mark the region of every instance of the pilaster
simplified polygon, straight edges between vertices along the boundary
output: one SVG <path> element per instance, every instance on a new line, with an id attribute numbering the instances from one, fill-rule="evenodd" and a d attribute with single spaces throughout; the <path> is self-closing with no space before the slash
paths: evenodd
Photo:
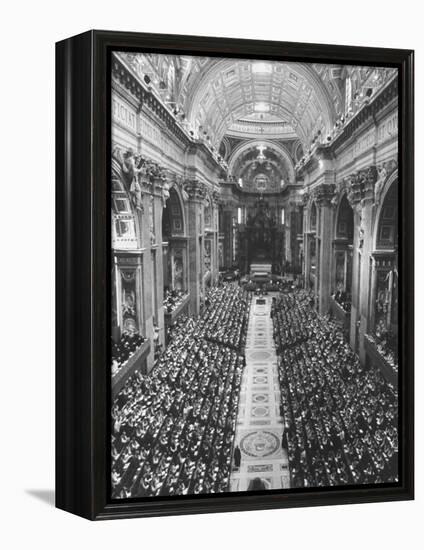
<path id="1" fill-rule="evenodd" d="M 331 202 L 334 194 L 334 184 L 322 184 L 314 190 L 314 195 L 315 201 L 319 208 L 318 244 L 317 251 L 318 257 L 317 282 L 318 308 L 319 313 L 323 315 L 327 314 L 329 310 L 331 290 L 332 254 L 333 228 L 333 210 Z"/>
<path id="2" fill-rule="evenodd" d="M 202 297 L 204 292 L 203 285 L 204 266 L 203 261 L 203 203 L 205 196 L 205 190 L 203 185 L 197 180 L 188 180 L 184 187 L 189 199 L 188 204 L 188 280 L 190 296 L 190 303 L 191 313 L 195 315 L 199 314 Z"/>

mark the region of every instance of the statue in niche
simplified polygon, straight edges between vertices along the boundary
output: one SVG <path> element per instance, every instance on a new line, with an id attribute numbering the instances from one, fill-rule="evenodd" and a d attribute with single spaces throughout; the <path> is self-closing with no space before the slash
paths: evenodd
<path id="1" fill-rule="evenodd" d="M 378 175 L 374 190 L 375 202 L 376 205 L 378 205 L 380 201 L 380 198 L 381 194 L 387 175 L 387 171 L 385 165 L 384 165 L 377 167 L 378 173 Z"/>
<path id="2" fill-rule="evenodd" d="M 133 290 L 129 289 L 125 289 L 124 292 L 124 298 L 122 306 L 122 310 L 123 314 L 124 317 L 128 316 L 132 316 L 135 317 L 135 293 Z"/>
<path id="3" fill-rule="evenodd" d="M 134 153 L 134 150 L 130 148 L 122 155 L 121 150 L 117 147 L 112 154 L 120 163 L 124 180 L 131 196 L 131 199 L 136 209 L 142 212 L 144 211 L 142 201 L 142 189 L 138 181 L 138 175 L 142 170 L 142 159 L 137 159 Z"/>
<path id="4" fill-rule="evenodd" d="M 174 268 L 174 288 L 177 290 L 183 290 L 183 260 L 181 255 L 177 254 L 174 257 L 174 262 L 173 260 Z"/>
<path id="5" fill-rule="evenodd" d="M 162 191 L 162 200 L 163 208 L 166 208 L 166 203 L 167 201 L 170 197 L 170 189 L 172 188 L 173 184 L 172 182 L 170 185 L 166 179 L 163 184 Z"/>

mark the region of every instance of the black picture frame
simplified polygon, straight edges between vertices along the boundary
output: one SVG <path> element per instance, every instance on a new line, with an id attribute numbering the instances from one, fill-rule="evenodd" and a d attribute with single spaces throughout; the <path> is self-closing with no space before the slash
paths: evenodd
<path id="1" fill-rule="evenodd" d="M 56 44 L 56 507 L 92 520 L 180 514 L 220 512 L 403 500 L 413 499 L 414 491 L 414 250 L 413 184 L 414 172 L 414 128 L 413 51 L 406 50 L 278 42 L 219 38 L 99 31 L 89 31 Z M 109 114 L 109 63 L 111 50 L 133 50 L 141 51 L 280 60 L 398 67 L 399 71 L 399 172 L 401 180 L 399 206 L 401 214 L 399 224 L 401 279 L 400 290 L 400 365 L 399 379 L 400 449 L 399 455 L 400 481 L 397 485 L 348 488 L 302 489 L 279 493 L 273 492 L 174 497 L 113 501 L 109 498 L 108 471 L 110 393 L 108 382 L 110 375 L 108 355 L 109 329 L 108 299 L 109 289 L 109 244 L 110 202 L 108 183 L 110 119 Z"/>

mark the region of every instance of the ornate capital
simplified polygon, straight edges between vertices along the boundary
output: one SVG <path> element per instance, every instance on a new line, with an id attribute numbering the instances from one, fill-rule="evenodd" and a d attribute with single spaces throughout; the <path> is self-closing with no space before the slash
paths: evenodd
<path id="1" fill-rule="evenodd" d="M 313 196 L 318 205 L 323 206 L 327 206 L 331 205 L 331 202 L 334 196 L 335 188 L 335 184 L 321 184 L 313 190 Z"/>
<path id="2" fill-rule="evenodd" d="M 188 196 L 190 200 L 204 201 L 206 195 L 206 191 L 204 185 L 199 181 L 194 179 L 186 181 L 184 185 L 184 189 Z"/>
<path id="3" fill-rule="evenodd" d="M 352 207 L 354 208 L 359 205 L 363 197 L 363 181 L 361 177 L 359 172 L 355 172 L 357 173 L 352 174 L 346 178 L 347 198 Z"/>
<path id="4" fill-rule="evenodd" d="M 373 203 L 374 199 L 374 189 L 378 174 L 375 166 L 370 166 L 370 167 L 360 172 L 360 176 L 362 183 L 362 203 L 369 202 Z"/>
<path id="5" fill-rule="evenodd" d="M 220 203 L 221 198 L 220 195 L 221 194 L 217 191 L 213 191 L 212 194 L 212 201 L 215 207 L 216 206 Z"/>
<path id="6" fill-rule="evenodd" d="M 365 169 L 355 172 L 343 180 L 341 187 L 347 189 L 347 198 L 353 209 L 357 209 L 367 203 L 373 202 L 375 194 L 374 192 L 376 183 L 378 178 L 378 169 L 373 165 Z"/>
<path id="7" fill-rule="evenodd" d="M 302 202 L 305 207 L 308 203 L 310 198 L 310 193 L 307 191 L 305 191 L 302 196 Z"/>

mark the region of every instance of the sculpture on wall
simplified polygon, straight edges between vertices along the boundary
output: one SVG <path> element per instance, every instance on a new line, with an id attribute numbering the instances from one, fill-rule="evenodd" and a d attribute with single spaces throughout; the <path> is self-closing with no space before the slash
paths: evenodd
<path id="1" fill-rule="evenodd" d="M 381 166 L 377 167 L 378 172 L 378 176 L 377 181 L 375 185 L 375 204 L 378 205 L 380 201 L 380 198 L 383 187 L 387 176 L 387 172 L 384 164 Z"/>
<path id="2" fill-rule="evenodd" d="M 129 148 L 124 152 L 117 146 L 113 151 L 112 156 L 114 160 L 117 160 L 121 168 L 122 177 L 125 184 L 130 193 L 132 201 L 137 210 L 144 211 L 142 202 L 144 189 L 152 193 L 155 187 L 161 190 L 162 201 L 164 208 L 169 197 L 169 192 L 172 185 L 172 174 L 168 177 L 167 170 L 155 162 L 146 158 L 141 155 L 136 155 L 133 149 Z"/>
<path id="3" fill-rule="evenodd" d="M 130 196 L 135 208 L 141 212 L 144 212 L 142 201 L 142 189 L 138 181 L 138 175 L 142 170 L 139 159 L 135 155 L 133 149 L 128 149 L 123 155 L 119 148 L 115 148 L 112 155 L 120 163 L 123 179 L 130 194 Z"/>

